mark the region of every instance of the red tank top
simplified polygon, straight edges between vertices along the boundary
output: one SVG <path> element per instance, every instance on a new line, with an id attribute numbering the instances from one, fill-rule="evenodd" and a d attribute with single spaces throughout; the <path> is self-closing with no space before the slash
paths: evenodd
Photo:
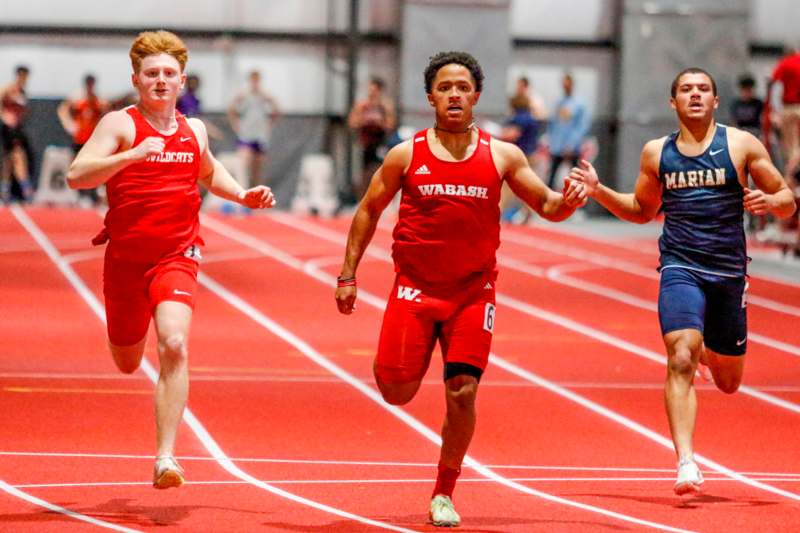
<path id="1" fill-rule="evenodd" d="M 202 244 L 199 234 L 199 211 L 201 200 L 197 183 L 200 165 L 199 145 L 194 133 L 183 115 L 176 111 L 177 131 L 169 136 L 161 134 L 150 125 L 134 106 L 127 108 L 127 112 L 134 121 L 136 132 L 133 146 L 139 145 L 146 137 L 159 136 L 165 138 L 164 152 L 130 165 L 112 177 L 106 184 L 109 209 L 105 218 L 105 233 L 110 241 L 108 253 L 111 257 L 134 261 L 153 262 L 171 254 L 180 253 L 193 244 Z M 102 232 L 98 240 L 102 242 Z"/>
<path id="2" fill-rule="evenodd" d="M 490 135 L 478 129 L 479 139 L 473 154 L 463 161 L 453 162 L 438 159 L 429 149 L 426 129 L 413 136 L 412 159 L 403 181 L 398 223 L 394 230 L 393 256 L 396 270 L 430 290 L 431 286 L 442 289 L 463 283 L 475 275 L 495 273 L 496 251 L 499 246 L 500 216 L 499 203 L 502 180 L 497 171 L 490 150 Z"/>

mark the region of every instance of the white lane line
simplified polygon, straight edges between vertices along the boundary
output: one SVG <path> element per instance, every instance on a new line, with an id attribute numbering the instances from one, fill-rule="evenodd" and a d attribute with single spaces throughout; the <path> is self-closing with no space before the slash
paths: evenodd
<path id="1" fill-rule="evenodd" d="M 671 440 L 628 418 L 510 362 L 492 354 L 491 359 L 492 363 L 519 377 L 538 384 L 554 393 L 571 400 L 604 417 L 612 420 L 669 449 L 674 450 L 673 444 Z M 498 302 L 522 312 L 607 343 L 663 365 L 666 359 L 661 355 L 554 313 L 543 310 L 500 293 L 495 293 Z M 753 480 L 702 455 L 695 454 L 697 462 L 743 483 L 800 502 L 800 495 L 790 492 Z M 300 221 L 300 223 L 289 222 L 289 218 L 275 217 L 278 221 L 307 232 L 310 226 L 312 235 L 317 235 L 324 239 L 326 234 L 342 243 L 343 236 L 334 232 L 313 232 L 316 226 Z M 768 402 L 797 412 L 800 407 L 791 403 L 751 389 L 748 394 Z M 363 300 L 380 309 L 385 308 L 385 301 L 371 295 L 361 288 L 359 295 Z M 317 272 L 313 277 L 331 285 L 335 282 L 335 278 L 323 272 Z M 266 256 L 271 248 L 264 245 L 263 249 Z M 219 227 L 228 227 L 219 222 Z M 240 233 L 231 227 L 232 232 Z M 247 236 L 249 241 L 256 240 Z M 385 253 L 378 249 L 377 253 Z M 371 296 L 363 299 L 363 295 Z M 369 253 L 369 247 L 365 253 Z"/>
<path id="2" fill-rule="evenodd" d="M 431 481 L 429 477 L 402 479 L 397 478 L 381 479 L 336 479 L 314 480 L 307 479 L 289 480 L 264 480 L 264 482 L 274 485 L 350 485 L 371 484 L 375 485 L 406 484 L 427 484 Z M 534 482 L 538 483 L 555 482 L 561 483 L 568 482 L 580 483 L 587 482 L 674 482 L 674 476 L 664 477 L 647 476 L 649 477 L 508 477 L 510 481 L 522 483 L 527 482 Z M 94 482 L 72 483 L 21 484 L 12 486 L 18 489 L 45 488 L 105 487 L 134 486 L 143 486 L 150 487 L 152 483 L 137 481 L 133 482 Z M 184 485 L 208 486 L 223 485 L 246 485 L 247 482 L 239 480 L 186 481 Z M 482 478 L 459 477 L 458 483 L 495 483 L 492 479 Z M 726 482 L 738 482 L 726 477 L 704 476 L 705 481 Z M 765 478 L 758 481 L 775 481 L 792 483 L 800 482 L 800 479 L 783 479 L 779 478 L 771 479 Z"/>
<path id="3" fill-rule="evenodd" d="M 657 236 L 631 236 L 634 241 L 604 238 L 596 234 L 588 233 L 581 228 L 572 226 L 568 224 L 557 224 L 544 221 L 535 225 L 548 231 L 580 238 L 599 243 L 652 256 L 658 254 Z M 792 287 L 800 287 L 796 280 L 768 274 L 761 272 L 752 276 L 768 281 Z M 754 257 L 758 254 L 763 256 L 765 251 L 752 249 L 748 251 Z"/>
<path id="4" fill-rule="evenodd" d="M 565 328 L 613 346 L 637 356 L 662 365 L 666 365 L 666 356 L 565 317 L 522 302 L 498 292 L 496 297 L 498 301 L 518 311 Z M 344 245 L 345 235 L 320 226 L 282 214 L 273 214 L 271 218 L 278 222 L 321 239 Z M 800 405 L 746 385 L 740 385 L 739 392 L 770 404 L 800 414 Z M 365 250 L 365 255 L 391 262 L 391 255 L 385 250 L 373 244 Z M 509 268 L 519 268 L 523 271 L 535 276 L 543 276 L 547 270 L 540 267 L 532 266 L 528 269 L 512 263 Z M 626 303 L 650 309 L 651 303 L 628 295 L 624 295 Z M 583 282 L 584 290 L 589 290 L 591 286 Z M 580 255 L 592 255 L 587 252 L 579 252 Z M 608 297 L 612 297 L 613 292 L 607 292 Z M 377 301 L 373 300 L 370 304 L 375 305 Z"/>
<path id="5" fill-rule="evenodd" d="M 435 467 L 437 463 L 423 462 L 370 461 L 338 460 L 290 459 L 236 457 L 230 459 L 235 462 L 243 462 L 285 464 L 327 465 L 338 466 L 372 466 L 398 468 L 428 468 Z M 576 466 L 554 465 L 529 465 L 508 464 L 504 465 L 484 465 L 493 469 L 550 471 L 561 472 L 571 471 L 578 472 L 619 472 L 642 473 L 674 473 L 674 469 L 661 468 L 627 467 Z M 94 459 L 131 459 L 152 461 L 152 455 L 134 454 L 106 454 L 54 452 L 20 452 L 0 451 L 0 455 L 12 456 L 89 458 Z M 740 472 L 744 475 L 759 477 L 788 478 L 800 478 L 800 473 L 758 472 Z M 216 461 L 214 457 L 200 456 L 175 456 L 182 461 L 197 461 L 201 462 Z"/>
<path id="6" fill-rule="evenodd" d="M 638 264 L 628 261 L 619 260 L 607 255 L 600 253 L 577 249 L 567 245 L 562 245 L 548 240 L 512 232 L 504 232 L 502 238 L 516 244 L 574 258 L 605 267 L 622 271 L 634 275 L 651 279 L 659 279 L 659 275 L 655 268 L 645 268 Z M 800 307 L 790 305 L 775 301 L 768 298 L 755 295 L 748 295 L 748 300 L 753 304 L 778 312 L 800 317 Z"/>
<path id="7" fill-rule="evenodd" d="M 262 482 L 244 471 L 234 464 L 187 406 L 183 415 L 184 420 L 204 446 L 223 468 L 233 475 L 271 493 L 318 510 L 362 523 L 394 531 L 411 532 L 412 530 L 366 518 L 331 506 L 302 497 Z M 54 246 L 22 208 L 15 205 L 10 208 L 13 214 L 39 245 L 101 321 L 105 323 L 105 313 L 99 301 L 70 266 L 60 255 Z M 158 373 L 145 356 L 140 367 L 154 384 L 158 382 Z"/>
<path id="8" fill-rule="evenodd" d="M 549 267 L 545 274 L 547 278 L 555 282 L 611 299 L 636 307 L 654 312 L 658 311 L 657 303 L 643 299 L 624 292 L 580 279 L 575 277 L 563 274 L 561 267 Z M 751 330 L 748 334 L 748 339 L 795 356 L 800 356 L 800 347 L 789 343 L 756 333 Z M 753 302 L 752 297 L 748 294 L 748 301 Z"/>
<path id="9" fill-rule="evenodd" d="M 191 381 L 214 382 L 301 383 L 317 383 L 342 384 L 341 380 L 331 376 L 298 376 L 272 375 L 267 372 L 262 375 L 226 374 L 210 374 L 204 372 L 191 374 Z M 49 380 L 53 379 L 76 380 L 111 380 L 136 381 L 140 378 L 134 375 L 110 374 L 82 374 L 8 372 L 0 374 L 0 379 L 34 379 Z M 663 382 L 594 382 L 572 381 L 555 381 L 558 385 L 572 389 L 607 390 L 662 390 L 664 386 Z M 540 388 L 535 384 L 520 380 L 485 379 L 481 381 L 481 387 L 514 388 Z M 792 385 L 770 385 L 759 387 L 759 392 L 800 393 L 800 386 Z M 441 381 L 434 378 L 427 378 L 422 380 L 422 386 L 441 387 Z M 716 387 L 710 384 L 695 384 L 696 389 L 702 391 L 717 391 Z M 360 377 L 363 382 L 372 383 L 375 378 L 369 377 Z"/>
<path id="10" fill-rule="evenodd" d="M 11 485 L 0 479 L 0 489 L 9 494 L 33 504 L 70 517 L 74 519 L 112 530 L 130 533 L 136 533 L 140 531 L 100 520 L 71 510 L 51 503 L 39 498 L 26 493 L 16 487 Z"/>

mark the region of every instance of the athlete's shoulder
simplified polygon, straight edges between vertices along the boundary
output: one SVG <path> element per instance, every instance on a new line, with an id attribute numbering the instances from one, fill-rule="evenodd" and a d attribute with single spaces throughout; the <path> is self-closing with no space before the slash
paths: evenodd
<path id="1" fill-rule="evenodd" d="M 506 159 L 525 158 L 525 156 L 521 149 L 515 144 L 510 142 L 504 141 L 494 137 L 490 137 L 490 147 L 493 153 L 493 157 L 497 158 Z"/>
<path id="2" fill-rule="evenodd" d="M 642 150 L 643 155 L 646 153 L 651 155 L 656 154 L 660 155 L 661 152 L 667 141 L 670 137 L 670 135 L 666 135 L 658 138 L 652 139 L 646 142 Z"/>
<path id="3" fill-rule="evenodd" d="M 384 158 L 383 166 L 406 168 L 411 162 L 413 151 L 414 138 L 412 137 L 396 145 L 389 150 Z"/>
<path id="4" fill-rule="evenodd" d="M 108 112 L 99 120 L 97 127 L 109 132 L 128 133 L 135 130 L 135 124 L 133 119 L 129 113 L 127 112 L 128 108 L 124 108 L 122 109 Z"/>
<path id="5" fill-rule="evenodd" d="M 657 173 L 659 167 L 662 152 L 667 140 L 670 136 L 668 135 L 647 141 L 644 146 L 641 153 L 641 160 L 642 166 L 650 169 Z"/>
<path id="6" fill-rule="evenodd" d="M 751 154 L 755 152 L 761 153 L 762 151 L 766 150 L 761 140 L 749 131 L 730 126 L 726 126 L 727 132 L 727 140 L 729 148 L 732 154 L 737 153 Z"/>

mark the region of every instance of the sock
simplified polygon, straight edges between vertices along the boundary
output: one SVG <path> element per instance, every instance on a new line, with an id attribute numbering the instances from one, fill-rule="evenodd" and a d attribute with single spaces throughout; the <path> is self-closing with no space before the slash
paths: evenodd
<path id="1" fill-rule="evenodd" d="M 432 496 L 433 497 L 439 494 L 445 495 L 451 498 L 455 487 L 456 481 L 461 472 L 461 468 L 453 469 L 447 467 L 440 462 L 438 466 L 438 473 L 435 487 Z"/>

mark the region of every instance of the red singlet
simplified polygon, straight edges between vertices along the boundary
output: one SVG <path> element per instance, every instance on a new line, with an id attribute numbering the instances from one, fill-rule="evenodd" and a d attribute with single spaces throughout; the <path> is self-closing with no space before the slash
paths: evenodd
<path id="1" fill-rule="evenodd" d="M 441 160 L 432 153 L 427 143 L 427 129 L 414 135 L 411 163 L 404 178 L 398 222 L 394 230 L 393 256 L 396 271 L 405 275 L 422 288 L 445 290 L 461 284 L 476 276 L 495 272 L 496 251 L 499 246 L 500 217 L 499 202 L 502 181 L 496 169 L 490 150 L 490 135 L 478 129 L 479 139 L 475 151 L 466 160 L 455 162 Z"/>
<path id="2" fill-rule="evenodd" d="M 147 137 L 158 136 L 165 138 L 164 152 L 132 164 L 113 176 L 106 184 L 109 209 L 106 215 L 104 232 L 95 239 L 96 244 L 102 243 L 106 236 L 110 241 L 107 253 L 114 259 L 123 259 L 141 262 L 157 261 L 170 254 L 181 253 L 192 245 L 202 243 L 199 234 L 199 211 L 201 200 L 197 184 L 200 165 L 199 145 L 194 133 L 183 115 L 176 111 L 177 131 L 169 136 L 161 134 L 152 127 L 135 107 L 131 106 L 126 110 L 134 122 L 136 130 L 133 146 L 137 146 Z"/>
<path id="3" fill-rule="evenodd" d="M 773 72 L 772 79 L 783 83 L 783 95 L 782 100 L 784 104 L 795 105 L 800 104 L 800 53 L 797 53 L 783 58 L 778 64 Z"/>

